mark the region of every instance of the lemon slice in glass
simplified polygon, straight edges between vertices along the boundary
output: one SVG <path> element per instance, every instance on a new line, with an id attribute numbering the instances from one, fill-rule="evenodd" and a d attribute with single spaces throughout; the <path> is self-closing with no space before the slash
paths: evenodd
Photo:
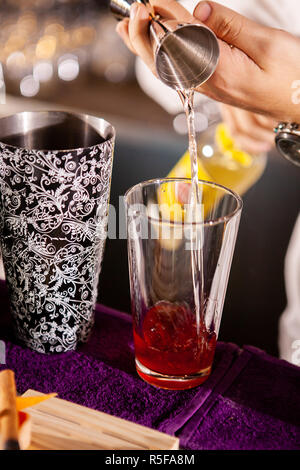
<path id="1" fill-rule="evenodd" d="M 241 150 L 237 147 L 235 141 L 231 136 L 228 128 L 226 124 L 222 123 L 217 126 L 215 137 L 215 139 L 220 151 L 228 158 L 236 162 L 242 166 L 246 168 L 251 167 L 253 159 L 248 153 Z"/>

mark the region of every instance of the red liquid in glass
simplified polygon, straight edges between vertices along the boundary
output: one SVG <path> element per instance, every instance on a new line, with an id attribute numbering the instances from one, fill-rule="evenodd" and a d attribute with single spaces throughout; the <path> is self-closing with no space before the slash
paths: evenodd
<path id="1" fill-rule="evenodd" d="M 154 372 L 170 376 L 191 376 L 199 374 L 206 369 L 210 368 L 212 363 L 216 344 L 216 334 L 208 332 L 203 322 L 197 327 L 195 314 L 184 305 L 162 301 L 157 304 L 146 313 L 140 334 L 134 328 L 134 336 L 136 357 L 140 364 Z M 187 383 L 170 381 L 163 380 L 163 384 L 159 379 L 144 373 L 138 367 L 138 373 L 148 382 L 166 388 L 182 389 L 193 387 L 205 381 L 209 373 L 205 377 L 200 376 L 192 379 Z"/>

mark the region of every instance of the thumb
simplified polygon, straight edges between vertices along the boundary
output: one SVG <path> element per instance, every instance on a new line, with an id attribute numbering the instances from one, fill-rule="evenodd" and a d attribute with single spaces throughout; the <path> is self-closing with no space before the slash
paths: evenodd
<path id="1" fill-rule="evenodd" d="M 194 11 L 194 17 L 202 22 L 208 27 L 213 30 L 217 37 L 227 43 L 238 48 L 244 52 L 256 62 L 260 62 L 261 48 L 262 41 L 265 43 L 268 38 L 268 28 L 265 27 L 239 14 L 232 10 L 214 2 L 210 2 L 203 1 L 198 4 Z"/>

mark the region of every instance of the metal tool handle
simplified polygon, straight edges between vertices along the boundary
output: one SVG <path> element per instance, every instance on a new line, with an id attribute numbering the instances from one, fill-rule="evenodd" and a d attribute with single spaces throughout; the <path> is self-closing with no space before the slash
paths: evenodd
<path id="1" fill-rule="evenodd" d="M 147 0 L 111 0 L 110 3 L 110 8 L 112 12 L 118 20 L 121 20 L 127 17 L 130 17 L 130 9 L 132 4 L 136 2 L 141 3 L 145 5 L 147 5 Z"/>

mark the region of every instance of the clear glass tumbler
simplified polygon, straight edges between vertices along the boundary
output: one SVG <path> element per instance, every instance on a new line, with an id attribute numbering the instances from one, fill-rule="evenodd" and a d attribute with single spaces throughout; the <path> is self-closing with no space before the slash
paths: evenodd
<path id="1" fill-rule="evenodd" d="M 128 190 L 125 196 L 127 220 L 129 268 L 136 364 L 138 374 L 146 381 L 153 385 L 168 389 L 185 389 L 194 387 L 204 382 L 210 374 L 216 345 L 227 286 L 242 208 L 242 200 L 237 194 L 217 184 L 201 181 L 198 188 L 200 204 L 192 209 L 188 203 L 191 190 L 191 179 L 160 179 L 143 182 Z"/>

